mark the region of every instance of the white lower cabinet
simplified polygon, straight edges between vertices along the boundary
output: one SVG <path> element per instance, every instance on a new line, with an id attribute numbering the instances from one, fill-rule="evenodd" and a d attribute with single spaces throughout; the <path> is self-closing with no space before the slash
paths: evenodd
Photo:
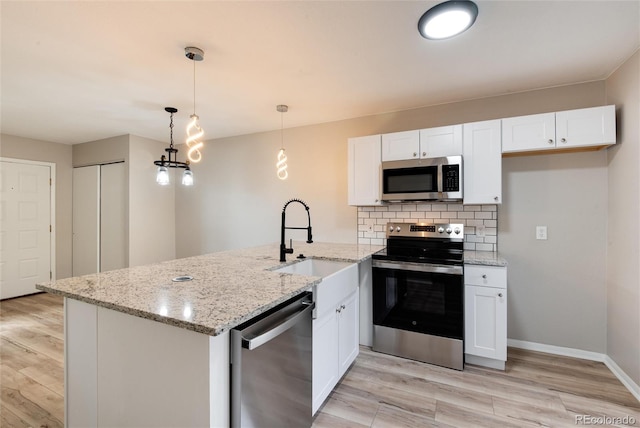
<path id="1" fill-rule="evenodd" d="M 359 353 L 359 265 L 355 263 L 323 279 L 314 290 L 314 297 L 316 305 L 315 316 L 313 320 L 312 383 L 312 412 L 315 414 Z"/>
<path id="2" fill-rule="evenodd" d="M 478 266 L 465 266 L 465 334 L 464 343 L 466 363 L 474 364 L 504 370 L 507 354 L 507 274 L 506 267 Z"/>

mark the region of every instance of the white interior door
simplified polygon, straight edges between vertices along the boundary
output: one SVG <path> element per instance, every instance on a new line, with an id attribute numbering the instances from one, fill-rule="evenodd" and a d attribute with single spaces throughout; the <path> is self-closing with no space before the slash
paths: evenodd
<path id="1" fill-rule="evenodd" d="M 51 275 L 51 166 L 9 161 L 1 161 L 0 169 L 0 298 L 4 299 L 38 292 L 34 285 L 39 282 L 48 281 Z"/>
<path id="2" fill-rule="evenodd" d="M 73 173 L 73 211 L 72 270 L 73 277 L 93 273 L 100 272 L 100 165 L 91 166 L 74 168 Z"/>
<path id="3" fill-rule="evenodd" d="M 127 249 L 128 243 L 127 224 L 127 207 L 126 202 L 127 186 L 125 162 L 101 165 L 100 188 L 100 272 L 128 267 L 128 258 Z"/>

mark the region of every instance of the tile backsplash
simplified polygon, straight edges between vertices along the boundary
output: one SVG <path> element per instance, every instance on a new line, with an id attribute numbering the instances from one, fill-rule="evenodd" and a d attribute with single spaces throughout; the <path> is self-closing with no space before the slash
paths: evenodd
<path id="1" fill-rule="evenodd" d="M 386 222 L 398 222 L 415 223 L 419 222 L 436 223 L 462 223 L 465 227 L 464 250 L 491 251 L 497 251 L 497 224 L 498 218 L 496 205 L 464 205 L 460 203 L 436 203 L 419 203 L 393 204 L 382 206 L 358 206 L 358 244 L 386 245 Z M 484 228 L 484 236 L 482 236 L 481 228 Z"/>

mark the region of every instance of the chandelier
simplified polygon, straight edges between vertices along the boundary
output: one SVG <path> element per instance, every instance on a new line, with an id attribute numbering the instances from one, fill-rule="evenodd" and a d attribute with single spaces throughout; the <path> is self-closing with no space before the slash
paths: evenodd
<path id="1" fill-rule="evenodd" d="M 288 178 L 288 174 L 287 167 L 288 169 L 287 160 L 287 155 L 286 157 L 283 141 L 283 114 L 288 111 L 288 105 L 277 105 L 276 107 L 277 111 L 281 113 L 281 147 L 277 155 L 277 161 L 276 165 L 277 171 L 277 177 L 281 180 L 285 180 Z"/>
<path id="2" fill-rule="evenodd" d="M 204 136 L 204 132 L 199 123 L 199 117 L 195 112 L 196 88 L 195 65 L 196 61 L 202 61 L 204 57 L 204 51 L 196 47 L 185 47 L 185 56 L 189 59 L 193 61 L 193 113 L 187 126 L 186 131 L 187 135 L 186 144 L 188 148 L 187 157 L 191 162 L 196 163 L 200 161 L 202 157 L 200 150 L 203 146 L 202 137 Z"/>
<path id="3" fill-rule="evenodd" d="M 160 160 L 154 161 L 154 164 L 159 167 L 157 169 L 156 182 L 161 185 L 169 185 L 170 181 L 169 168 L 183 168 L 182 184 L 186 186 L 193 186 L 193 174 L 190 168 L 190 163 L 188 159 L 186 162 L 177 161 L 177 155 L 178 149 L 174 148 L 173 141 L 173 114 L 179 111 L 175 108 L 171 107 L 165 107 L 165 111 L 170 112 L 170 146 L 164 150 L 168 155 L 162 155 Z"/>

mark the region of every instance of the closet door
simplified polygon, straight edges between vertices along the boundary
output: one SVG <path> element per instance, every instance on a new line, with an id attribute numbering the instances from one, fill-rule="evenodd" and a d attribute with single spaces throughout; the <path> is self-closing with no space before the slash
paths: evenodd
<path id="1" fill-rule="evenodd" d="M 127 186 L 125 162 L 101 165 L 100 198 L 101 202 L 100 217 L 100 272 L 128 267 L 127 243 L 128 239 L 127 228 L 127 206 L 126 202 Z"/>
<path id="2" fill-rule="evenodd" d="M 73 168 L 73 217 L 72 221 L 73 235 L 72 275 L 77 276 L 99 272 L 100 266 L 100 165 Z"/>

